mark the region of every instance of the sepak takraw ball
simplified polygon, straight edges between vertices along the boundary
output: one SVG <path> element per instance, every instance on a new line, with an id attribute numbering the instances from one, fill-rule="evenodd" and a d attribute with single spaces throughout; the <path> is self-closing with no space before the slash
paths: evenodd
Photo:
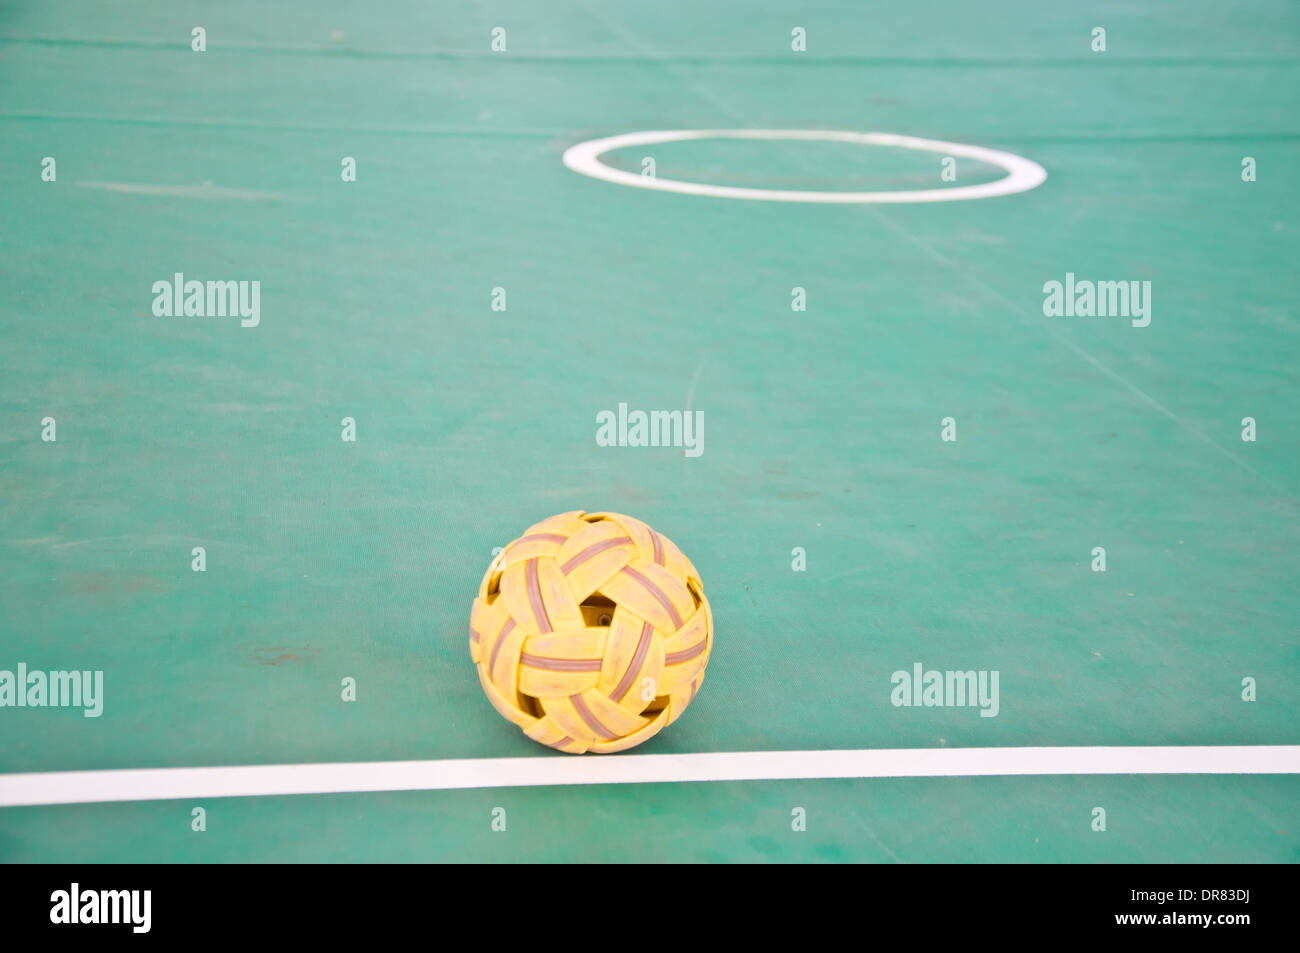
<path id="1" fill-rule="evenodd" d="M 471 610 L 470 652 L 491 705 L 533 740 L 568 753 L 615 752 L 641 744 L 680 716 L 699 690 L 713 643 L 712 615 L 697 570 L 673 543 L 637 519 L 614 513 L 586 513 L 575 511 L 547 518 L 505 547 L 489 566 Z"/>

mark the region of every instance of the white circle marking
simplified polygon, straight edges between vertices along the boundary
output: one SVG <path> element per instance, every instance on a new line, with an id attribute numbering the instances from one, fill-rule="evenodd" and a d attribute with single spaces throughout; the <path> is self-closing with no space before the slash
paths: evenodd
<path id="1" fill-rule="evenodd" d="M 1047 179 L 1047 171 L 1033 161 L 1014 154 L 978 146 L 885 133 L 863 133 L 829 130 L 786 130 L 737 129 L 731 130 L 657 130 L 627 133 L 579 143 L 565 150 L 561 161 L 572 171 L 600 180 L 638 188 L 726 198 L 768 201 L 849 204 L 878 203 L 910 203 L 955 201 L 1002 196 L 1031 190 Z M 617 149 L 699 139 L 816 140 L 905 148 L 979 160 L 1003 168 L 1008 174 L 999 180 L 975 185 L 933 189 L 866 192 L 835 192 L 731 187 L 646 176 L 613 168 L 600 161 L 602 154 Z"/>

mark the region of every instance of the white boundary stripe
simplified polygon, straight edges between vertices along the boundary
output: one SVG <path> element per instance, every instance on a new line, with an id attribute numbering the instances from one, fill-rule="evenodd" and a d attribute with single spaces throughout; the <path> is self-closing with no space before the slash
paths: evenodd
<path id="1" fill-rule="evenodd" d="M 897 777 L 954 777 L 1027 775 L 1300 774 L 1300 746 L 1181 746 L 1177 747 L 1052 747 L 852 750 L 545 757 L 84 771 L 0 775 L 0 806 L 12 806 L 227 797 L 569 785 Z"/>
<path id="2" fill-rule="evenodd" d="M 831 130 L 660 130 L 627 133 L 577 144 L 565 150 L 562 160 L 566 167 L 586 176 L 631 187 L 717 197 L 766 201 L 848 204 L 877 203 L 893 204 L 956 201 L 1008 195 L 1033 189 L 1047 179 L 1047 173 L 1039 164 L 1015 154 L 978 146 L 883 133 L 860 133 Z M 600 161 L 601 154 L 617 149 L 680 141 L 719 138 L 733 139 L 833 141 L 911 149 L 979 160 L 1006 169 L 1007 177 L 978 185 L 934 189 L 867 192 L 828 192 L 730 187 L 645 176 L 611 167 Z"/>

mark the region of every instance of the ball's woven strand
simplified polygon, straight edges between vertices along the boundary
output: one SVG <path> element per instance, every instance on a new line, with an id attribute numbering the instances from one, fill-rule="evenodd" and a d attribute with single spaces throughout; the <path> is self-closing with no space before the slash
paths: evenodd
<path id="1" fill-rule="evenodd" d="M 641 744 L 680 716 L 700 688 L 712 646 L 713 622 L 698 572 L 674 544 L 639 520 L 620 514 L 573 511 L 543 520 L 504 548 L 487 569 L 471 611 L 470 650 L 484 690 L 494 707 L 535 741 L 566 752 L 616 752 Z"/>

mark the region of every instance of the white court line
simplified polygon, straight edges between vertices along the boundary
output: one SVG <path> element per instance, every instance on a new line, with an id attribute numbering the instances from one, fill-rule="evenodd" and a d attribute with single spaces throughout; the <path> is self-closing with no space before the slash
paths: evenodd
<path id="1" fill-rule="evenodd" d="M 562 163 L 572 171 L 597 179 L 631 187 L 713 197 L 769 201 L 833 204 L 890 204 L 958 201 L 1015 194 L 1037 188 L 1048 176 L 1039 164 L 1012 153 L 978 146 L 886 133 L 864 133 L 834 130 L 795 130 L 727 129 L 721 130 L 657 130 L 632 132 L 576 144 L 563 152 Z M 910 149 L 978 160 L 1004 169 L 1008 174 L 1000 179 L 975 185 L 934 189 L 861 192 L 812 191 L 732 187 L 647 176 L 610 167 L 599 159 L 606 152 L 625 148 L 699 139 L 798 140 L 831 141 Z"/>
<path id="2" fill-rule="evenodd" d="M 0 807 L 35 805 L 229 797 L 568 785 L 856 778 L 1013 776 L 1017 775 L 1300 774 L 1300 745 L 1278 746 L 1188 746 L 965 748 L 850 750 L 543 757 L 82 771 L 0 775 Z"/>

